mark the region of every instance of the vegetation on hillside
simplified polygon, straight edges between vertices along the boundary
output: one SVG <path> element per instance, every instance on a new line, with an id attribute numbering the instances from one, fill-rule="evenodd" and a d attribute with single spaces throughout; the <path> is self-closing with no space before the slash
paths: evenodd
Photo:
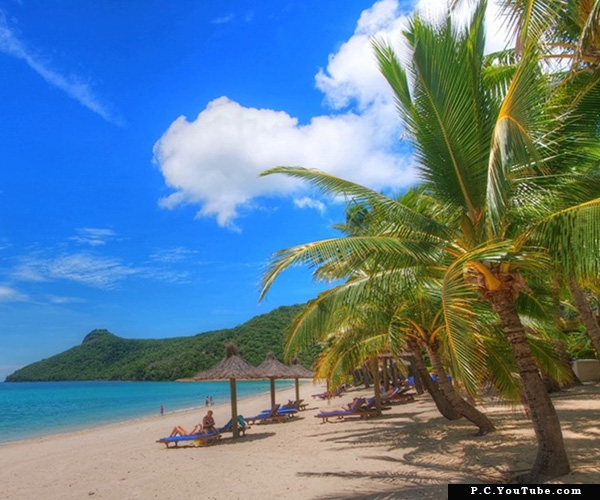
<path id="1" fill-rule="evenodd" d="M 129 339 L 121 338 L 105 330 L 94 330 L 84 338 L 82 344 L 59 354 L 24 367 L 6 378 L 6 382 L 85 380 L 115 380 L 162 381 L 190 377 L 199 371 L 209 368 L 222 359 L 225 344 L 232 341 L 237 343 L 240 354 L 253 365 L 259 365 L 270 351 L 279 359 L 283 358 L 284 334 L 301 306 L 283 306 L 269 313 L 255 317 L 245 323 L 234 328 L 202 333 L 194 336 L 163 339 Z M 311 366 L 316 353 L 313 347 L 300 354 L 301 362 L 306 366 Z"/>

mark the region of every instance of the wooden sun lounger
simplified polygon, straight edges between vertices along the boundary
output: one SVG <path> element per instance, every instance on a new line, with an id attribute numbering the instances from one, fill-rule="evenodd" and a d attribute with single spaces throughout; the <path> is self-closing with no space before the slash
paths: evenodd
<path id="1" fill-rule="evenodd" d="M 266 410 L 257 415 L 250 417 L 244 418 L 248 422 L 254 424 L 258 421 L 263 423 L 268 421 L 277 422 L 284 422 L 290 419 L 291 413 L 277 413 L 281 405 L 277 404 L 269 410 Z"/>
<path id="2" fill-rule="evenodd" d="M 335 417 L 339 419 L 342 419 L 351 417 L 366 418 L 377 415 L 377 411 L 363 408 L 365 402 L 365 398 L 357 398 L 353 403 L 351 407 L 347 410 L 321 411 L 314 416 L 317 418 L 321 418 L 323 423 L 328 422 L 329 418 Z"/>
<path id="3" fill-rule="evenodd" d="M 199 434 L 183 436 L 171 436 L 162 438 L 156 441 L 158 443 L 163 443 L 168 449 L 174 442 L 174 447 L 178 447 L 179 442 L 191 442 L 195 446 L 201 446 L 205 444 L 212 444 L 220 441 L 221 435 L 217 433 L 213 433 L 211 434 Z"/>
<path id="4" fill-rule="evenodd" d="M 387 396 L 382 397 L 382 401 L 388 404 L 402 403 L 409 402 L 414 400 L 414 393 L 407 393 L 412 389 L 408 388 L 403 388 L 401 389 L 395 389 L 392 393 Z"/>

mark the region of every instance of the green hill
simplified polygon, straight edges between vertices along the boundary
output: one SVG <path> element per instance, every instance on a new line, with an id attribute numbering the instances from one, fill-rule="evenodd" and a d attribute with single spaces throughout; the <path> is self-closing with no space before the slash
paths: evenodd
<path id="1" fill-rule="evenodd" d="M 228 342 L 236 342 L 239 354 L 252 364 L 257 365 L 263 361 L 268 352 L 273 352 L 278 359 L 282 359 L 285 332 L 302 306 L 283 306 L 267 314 L 258 316 L 235 328 L 203 333 L 194 336 L 163 339 L 123 339 L 105 330 L 94 330 L 86 336 L 81 344 L 62 353 L 21 368 L 6 378 L 6 382 L 85 380 L 172 380 L 194 376 L 196 372 L 210 368 L 224 356 L 224 345 Z M 305 366 L 310 366 L 316 354 L 314 350 L 300 354 L 300 359 Z"/>

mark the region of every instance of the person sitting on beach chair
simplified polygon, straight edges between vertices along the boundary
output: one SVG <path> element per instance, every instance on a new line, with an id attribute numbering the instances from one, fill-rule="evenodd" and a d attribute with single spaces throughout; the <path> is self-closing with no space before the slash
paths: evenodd
<path id="1" fill-rule="evenodd" d="M 215 421 L 213 417 L 213 413 L 210 409 L 203 419 L 202 424 L 202 429 L 205 434 L 214 434 L 218 433 L 218 432 L 215 425 Z"/>

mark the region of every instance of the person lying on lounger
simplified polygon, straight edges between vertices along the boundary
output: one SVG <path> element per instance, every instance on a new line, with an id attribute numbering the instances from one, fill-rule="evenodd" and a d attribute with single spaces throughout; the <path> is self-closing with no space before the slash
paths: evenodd
<path id="1" fill-rule="evenodd" d="M 338 411 L 342 412 L 349 411 L 355 406 L 357 402 L 360 398 L 356 397 L 351 401 L 351 402 L 345 405 L 344 405 L 340 408 L 336 408 L 331 410 L 327 410 L 328 412 L 333 411 Z"/>
<path id="2" fill-rule="evenodd" d="M 180 426 L 175 426 L 172 431 L 169 437 L 178 436 L 188 436 L 192 435 L 201 434 L 203 429 L 203 428 L 202 424 L 198 424 L 189 432 L 182 427 Z"/>

